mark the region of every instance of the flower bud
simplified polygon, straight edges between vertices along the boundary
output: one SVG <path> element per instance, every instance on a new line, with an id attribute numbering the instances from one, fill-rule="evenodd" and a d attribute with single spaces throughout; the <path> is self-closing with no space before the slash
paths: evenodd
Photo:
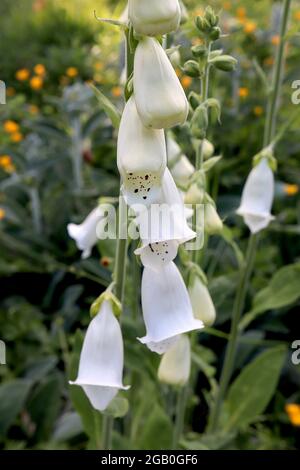
<path id="1" fill-rule="evenodd" d="M 156 39 L 146 37 L 141 40 L 136 50 L 134 64 L 134 90 L 137 109 L 143 124 L 147 127 L 157 129 L 168 128 L 182 124 L 186 121 L 189 110 L 189 105 L 183 89 L 177 76 L 164 50 Z"/>
<path id="2" fill-rule="evenodd" d="M 209 292 L 207 287 L 202 281 L 198 275 L 195 275 L 189 287 L 189 293 L 194 315 L 195 317 L 203 322 L 205 326 L 211 326 L 215 322 L 216 316 L 216 311 Z"/>
<path id="3" fill-rule="evenodd" d="M 209 203 L 205 204 L 204 220 L 204 224 L 205 232 L 211 235 L 216 234 L 222 231 L 223 227 L 223 223 L 216 210 L 213 204 Z"/>
<path id="4" fill-rule="evenodd" d="M 190 374 L 191 366 L 191 350 L 189 338 L 185 335 L 181 335 L 176 343 L 172 345 L 168 351 L 164 354 L 161 360 L 158 371 L 158 379 L 162 382 L 171 385 L 178 386 L 182 386 L 188 382 Z"/>
<path id="5" fill-rule="evenodd" d="M 206 160 L 212 157 L 214 153 L 214 149 L 215 150 L 213 145 L 209 140 L 205 139 L 204 139 L 203 143 L 199 142 L 201 143 L 199 144 L 203 146 L 202 153 L 203 151 L 204 160 Z"/>
<path id="6" fill-rule="evenodd" d="M 197 62 L 193 60 L 189 60 L 184 64 L 183 71 L 184 73 L 189 76 L 194 78 L 199 77 L 200 73 L 199 66 Z"/>
<path id="7" fill-rule="evenodd" d="M 212 27 L 216 26 L 218 23 L 219 19 L 217 15 L 215 14 L 213 9 L 209 6 L 205 9 L 204 17 L 209 23 Z"/>
<path id="8" fill-rule="evenodd" d="M 188 190 L 185 195 L 185 196 L 184 200 L 185 204 L 201 204 L 203 203 L 204 195 L 205 194 L 204 189 L 200 188 L 196 183 L 193 183 Z"/>
<path id="9" fill-rule="evenodd" d="M 225 71 L 227 72 L 232 71 L 236 68 L 237 62 L 237 61 L 234 57 L 227 55 L 221 55 L 213 58 L 209 60 L 209 63 L 213 65 L 216 68 L 220 70 Z"/>
<path id="10" fill-rule="evenodd" d="M 177 30 L 180 24 L 181 12 L 180 6 L 178 0 L 162 0 L 129 0 L 129 17 L 134 29 L 138 34 L 150 36 L 162 35 Z"/>
<path id="11" fill-rule="evenodd" d="M 206 107 L 202 105 L 200 105 L 195 111 L 191 121 L 191 132 L 193 136 L 197 138 L 202 139 L 205 137 L 207 128 L 209 123 L 208 116 L 208 112 Z"/>
<path id="12" fill-rule="evenodd" d="M 172 175 L 176 183 L 180 186 L 186 186 L 190 178 L 195 171 L 194 167 L 186 156 L 183 154 L 181 149 L 175 140 L 171 135 L 168 135 L 167 140 L 167 144 L 168 162 L 170 169 Z"/>
<path id="13" fill-rule="evenodd" d="M 207 57 L 208 51 L 207 53 L 207 48 L 203 45 L 196 45 L 191 48 L 192 53 L 194 56 L 194 57 L 202 59 L 206 57 Z"/>
<path id="14" fill-rule="evenodd" d="M 209 35 L 209 38 L 214 41 L 218 40 L 220 37 L 221 33 L 221 29 L 218 27 L 213 27 Z"/>
<path id="15" fill-rule="evenodd" d="M 168 55 L 170 61 L 173 67 L 178 67 L 180 66 L 180 62 L 181 58 L 179 50 L 176 48 L 173 49 Z"/>

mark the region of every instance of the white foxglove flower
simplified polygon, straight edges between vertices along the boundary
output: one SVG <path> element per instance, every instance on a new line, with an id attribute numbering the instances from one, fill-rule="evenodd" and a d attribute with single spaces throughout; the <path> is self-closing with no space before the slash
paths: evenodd
<path id="1" fill-rule="evenodd" d="M 181 186 L 186 186 L 190 178 L 195 171 L 194 167 L 186 156 L 187 155 L 183 155 L 182 151 L 178 144 L 173 137 L 169 135 L 167 139 L 167 145 L 168 163 L 172 175 L 177 184 Z"/>
<path id="2" fill-rule="evenodd" d="M 126 104 L 122 117 L 119 130 L 117 152 L 117 163 L 123 182 L 122 190 L 127 204 L 143 204 L 147 205 L 155 202 L 161 193 L 161 183 L 164 171 L 166 167 L 166 147 L 164 134 L 163 130 L 148 129 L 143 125 L 137 112 L 134 96 L 131 97 Z"/>
<path id="3" fill-rule="evenodd" d="M 150 350 L 161 354 L 166 352 L 179 338 L 178 336 L 183 333 L 204 327 L 203 322 L 194 318 L 191 304 L 187 289 L 180 273 L 174 262 L 170 262 L 158 271 L 153 271 L 151 268 L 145 267 L 142 278 L 142 302 L 143 314 L 147 335 L 139 340 L 147 346 Z"/>
<path id="4" fill-rule="evenodd" d="M 85 392 L 94 408 L 101 411 L 105 410 L 120 389 L 129 389 L 122 384 L 123 364 L 123 344 L 122 335 L 119 323 L 112 310 L 112 306 L 110 301 L 104 300 L 98 313 L 92 320 L 87 330 L 81 353 L 79 367 L 78 376 L 75 381 L 69 383 L 81 386 Z"/>
<path id="5" fill-rule="evenodd" d="M 183 89 L 177 76 L 163 48 L 156 39 L 145 37 L 139 43 L 136 50 L 134 64 L 134 90 L 137 109 L 143 123 L 147 127 L 158 129 L 167 128 L 182 124 L 186 121 L 189 109 L 189 105 Z"/>
<path id="6" fill-rule="evenodd" d="M 140 236 L 142 240 L 142 246 L 135 251 L 135 254 L 141 255 L 141 260 L 144 266 L 149 267 L 155 270 L 160 269 L 164 265 L 171 261 L 176 257 L 179 245 L 194 238 L 196 234 L 188 225 L 186 219 L 186 213 L 182 197 L 178 190 L 169 170 L 166 168 L 163 179 L 162 188 L 162 196 L 160 204 L 153 204 L 149 209 L 142 212 L 137 216 L 136 221 L 139 227 Z"/>
<path id="7" fill-rule="evenodd" d="M 209 292 L 208 289 L 198 276 L 195 276 L 189 288 L 189 293 L 194 315 L 195 317 L 203 322 L 205 326 L 211 326 L 215 322 L 216 316 L 216 311 Z"/>
<path id="8" fill-rule="evenodd" d="M 139 34 L 150 36 L 165 34 L 178 29 L 181 16 L 181 9 L 178 0 L 129 0 L 129 18 L 135 31 Z"/>
<path id="9" fill-rule="evenodd" d="M 67 229 L 69 236 L 75 240 L 78 249 L 82 251 L 82 258 L 86 258 L 90 256 L 93 247 L 97 242 L 97 233 L 96 231 L 98 223 L 103 219 L 104 215 L 102 210 L 99 206 L 93 210 L 81 224 L 76 224 L 72 223 L 68 224 Z"/>
<path id="10" fill-rule="evenodd" d="M 170 347 L 167 351 L 163 356 L 160 363 L 158 371 L 158 377 L 161 382 L 166 383 L 170 385 L 181 386 L 187 383 L 189 379 L 191 367 L 191 350 L 189 338 L 185 335 L 181 335 L 176 343 Z"/>
<path id="11" fill-rule="evenodd" d="M 249 228 L 252 233 L 256 233 L 267 227 L 274 218 L 271 214 L 271 210 L 274 197 L 274 176 L 266 158 L 264 158 L 250 172 L 243 190 L 241 204 L 237 211 L 237 213 L 243 217 L 245 223 Z"/>
<path id="12" fill-rule="evenodd" d="M 204 226 L 206 233 L 210 234 L 211 235 L 222 232 L 223 227 L 223 223 L 219 215 L 218 214 L 216 209 L 213 204 L 212 204 L 208 202 L 205 204 L 204 215 Z"/>

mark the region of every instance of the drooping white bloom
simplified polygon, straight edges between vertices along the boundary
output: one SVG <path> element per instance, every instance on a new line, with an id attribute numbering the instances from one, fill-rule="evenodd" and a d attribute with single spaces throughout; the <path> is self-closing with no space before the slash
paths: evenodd
<path id="1" fill-rule="evenodd" d="M 122 190 L 126 201 L 129 205 L 141 203 L 147 205 L 152 203 L 159 199 L 161 183 L 166 164 L 166 147 L 164 134 L 163 130 L 149 129 L 143 125 L 137 112 L 134 96 L 131 97 L 126 104 L 122 117 L 119 130 L 117 150 L 117 163 L 123 182 Z"/>
<path id="2" fill-rule="evenodd" d="M 147 127 L 158 129 L 167 128 L 182 124 L 186 121 L 189 109 L 189 105 L 183 89 L 177 76 L 164 50 L 157 40 L 153 38 L 145 37 L 139 42 L 136 50 L 134 64 L 134 90 L 137 109 L 143 123 Z"/>
<path id="3" fill-rule="evenodd" d="M 170 262 L 163 267 L 158 271 L 153 271 L 151 268 L 145 267 L 142 278 L 142 302 L 143 314 L 147 335 L 139 340 L 151 350 L 160 354 L 165 352 L 179 339 L 178 335 L 190 331 L 205 327 L 201 321 L 194 318 L 191 304 L 187 289 L 180 273 L 174 262 Z"/>
<path id="4" fill-rule="evenodd" d="M 168 33 L 175 30 L 179 27 L 181 12 L 178 0 L 129 0 L 129 18 L 136 32 L 143 35 L 154 36 Z"/>
<path id="5" fill-rule="evenodd" d="M 271 210 L 274 197 L 274 176 L 266 158 L 263 158 L 258 165 L 251 170 L 244 187 L 242 197 L 241 204 L 237 211 L 237 213 L 243 217 L 246 224 L 252 233 L 256 233 L 267 227 L 274 218 L 271 214 Z"/>
<path id="6" fill-rule="evenodd" d="M 82 349 L 80 359 L 78 375 L 77 380 L 69 383 L 81 386 L 85 392 L 94 408 L 101 411 L 105 410 L 120 389 L 129 389 L 122 384 L 123 364 L 123 344 L 122 335 L 119 323 L 113 313 L 110 301 L 105 300 L 102 304 L 99 313 L 92 320 L 87 330 Z"/>
<path id="7" fill-rule="evenodd" d="M 178 190 L 169 170 L 166 168 L 163 179 L 162 188 L 162 196 L 159 204 L 154 204 L 146 210 L 141 212 L 136 219 L 142 241 L 142 246 L 134 252 L 141 256 L 141 260 L 144 266 L 149 267 L 155 270 L 159 269 L 164 265 L 171 261 L 176 257 L 179 245 L 196 237 L 196 233 L 187 225 L 186 213 L 182 197 Z"/>
<path id="8" fill-rule="evenodd" d="M 81 224 L 76 224 L 72 223 L 68 224 L 67 229 L 69 236 L 74 239 L 79 250 L 82 250 L 82 258 L 86 258 L 90 256 L 92 248 L 96 244 L 97 240 L 97 235 L 96 231 L 98 223 L 101 221 L 104 216 L 102 209 L 98 207 L 93 210 Z"/>
<path id="9" fill-rule="evenodd" d="M 173 385 L 181 386 L 188 382 L 190 374 L 191 366 L 191 350 L 189 338 L 185 335 L 180 335 L 179 339 L 175 344 L 171 346 L 163 356 L 160 363 L 158 371 L 158 377 L 161 382 Z"/>
<path id="10" fill-rule="evenodd" d="M 173 137 L 169 135 L 167 139 L 167 145 L 168 163 L 172 175 L 177 184 L 181 186 L 186 186 L 190 178 L 195 171 L 194 167 L 189 160 L 183 153 L 181 149 L 178 144 Z"/>
<path id="11" fill-rule="evenodd" d="M 195 317 L 203 322 L 205 326 L 211 326 L 215 322 L 216 316 L 216 311 L 209 292 L 208 289 L 198 276 L 195 276 L 189 288 L 189 293 L 194 315 Z"/>

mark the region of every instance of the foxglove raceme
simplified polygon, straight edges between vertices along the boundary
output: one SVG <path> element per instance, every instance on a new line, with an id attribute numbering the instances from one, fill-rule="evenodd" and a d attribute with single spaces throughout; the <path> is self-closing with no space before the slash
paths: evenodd
<path id="1" fill-rule="evenodd" d="M 194 315 L 195 317 L 203 322 L 205 326 L 211 326 L 215 322 L 216 316 L 216 311 L 209 292 L 206 286 L 198 276 L 195 276 L 191 283 L 189 287 L 189 293 Z"/>
<path id="2" fill-rule="evenodd" d="M 76 224 L 72 223 L 68 224 L 67 228 L 69 236 L 75 240 L 78 249 L 82 251 L 82 258 L 86 258 L 90 256 L 92 248 L 96 244 L 97 240 L 97 227 L 98 223 L 102 220 L 104 216 L 103 212 L 99 206 L 93 210 L 81 224 Z"/>
<path id="3" fill-rule="evenodd" d="M 171 346 L 163 356 L 160 363 L 158 371 L 158 377 L 161 382 L 176 386 L 181 386 L 187 383 L 189 379 L 191 367 L 191 350 L 189 338 L 185 335 L 180 335 L 179 339 L 175 344 Z"/>
<path id="4" fill-rule="evenodd" d="M 194 318 L 190 299 L 185 284 L 179 271 L 174 262 L 170 262 L 158 271 L 154 271 L 149 267 L 144 268 L 142 280 L 142 302 L 143 314 L 147 335 L 139 340 L 151 350 L 160 354 L 165 353 L 179 339 L 179 335 L 183 333 L 204 327 L 203 322 Z"/>
<path id="5" fill-rule="evenodd" d="M 129 18 L 136 32 L 143 35 L 154 36 L 168 33 L 177 29 L 179 25 L 181 16 L 181 9 L 178 0 L 129 0 Z"/>
<path id="6" fill-rule="evenodd" d="M 126 201 L 129 205 L 138 204 L 142 204 L 149 205 L 156 201 L 161 195 L 161 183 L 164 171 L 166 167 L 166 147 L 164 134 L 163 130 L 149 129 L 143 125 L 137 112 L 134 96 L 131 97 L 126 104 L 122 117 L 119 130 L 117 152 L 117 163 L 123 182 L 122 191 Z"/>
<path id="7" fill-rule="evenodd" d="M 249 228 L 252 233 L 256 233 L 267 227 L 274 218 L 271 214 L 271 210 L 274 197 L 274 176 L 266 158 L 263 158 L 251 171 L 245 184 L 242 196 L 241 204 L 237 211 L 237 213 L 243 217 L 245 223 Z"/>
<path id="8" fill-rule="evenodd" d="M 123 364 L 123 342 L 119 321 L 115 318 L 110 301 L 105 300 L 102 304 L 99 312 L 92 320 L 87 330 L 81 353 L 79 366 L 78 377 L 72 384 L 81 386 L 85 392 L 94 408 L 101 411 L 105 410 L 111 401 L 116 395 L 120 389 L 129 389 L 122 384 Z"/>
<path id="9" fill-rule="evenodd" d="M 137 109 L 143 124 L 147 127 L 156 129 L 169 128 L 177 125 L 182 124 L 186 121 L 189 109 L 189 105 L 183 89 L 177 76 L 164 50 L 157 40 L 153 38 L 144 37 L 139 43 L 136 50 L 134 64 L 134 90 Z"/>

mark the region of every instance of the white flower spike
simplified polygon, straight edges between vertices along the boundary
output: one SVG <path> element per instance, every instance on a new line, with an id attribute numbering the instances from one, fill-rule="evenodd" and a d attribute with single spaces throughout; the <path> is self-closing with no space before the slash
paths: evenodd
<path id="1" fill-rule="evenodd" d="M 171 261 L 176 257 L 179 245 L 195 238 L 196 234 L 188 225 L 186 219 L 186 212 L 181 194 L 179 192 L 168 168 L 166 168 L 163 179 L 161 204 L 154 204 L 146 211 L 141 212 L 136 219 L 142 241 L 142 246 L 135 251 L 136 254 L 141 256 L 141 260 L 144 266 L 157 270 L 161 269 L 163 266 Z"/>
<path id="2" fill-rule="evenodd" d="M 154 36 L 168 33 L 177 30 L 179 26 L 181 15 L 181 9 L 178 0 L 129 0 L 129 17 L 135 31 L 139 34 L 150 36 Z"/>
<path id="3" fill-rule="evenodd" d="M 189 288 L 189 293 L 194 315 L 195 317 L 203 322 L 205 326 L 211 326 L 215 322 L 216 316 L 216 311 L 209 292 L 207 288 L 198 276 L 195 276 Z"/>
<path id="4" fill-rule="evenodd" d="M 120 389 L 125 390 L 129 388 L 123 385 L 122 381 L 123 367 L 123 343 L 121 331 L 119 323 L 113 313 L 110 301 L 105 300 L 102 304 L 99 312 L 92 320 L 87 330 L 81 353 L 79 366 L 78 377 L 72 384 L 81 386 L 85 392 L 94 408 L 100 411 L 104 411 Z"/>
<path id="5" fill-rule="evenodd" d="M 177 76 L 164 50 L 157 40 L 153 38 L 145 37 L 139 42 L 136 50 L 134 64 L 134 90 L 137 109 L 143 123 L 147 127 L 156 129 L 169 128 L 182 124 L 186 121 L 189 110 L 189 105 L 183 89 Z"/>
<path id="6" fill-rule="evenodd" d="M 82 251 L 82 258 L 85 259 L 89 257 L 91 253 L 93 247 L 97 242 L 97 235 L 96 231 L 98 223 L 102 220 L 104 216 L 103 212 L 99 206 L 93 210 L 81 224 L 76 224 L 72 223 L 68 224 L 67 229 L 69 236 L 75 240 L 78 249 Z"/>
<path id="7" fill-rule="evenodd" d="M 138 339 L 152 351 L 163 354 L 179 339 L 179 335 L 183 333 L 204 327 L 203 322 L 194 318 L 191 304 L 187 290 L 181 275 L 178 269 L 174 263 L 170 262 L 157 272 L 148 267 L 144 268 L 142 280 L 142 301 L 143 315 L 147 333 L 145 337 Z"/>
<path id="8" fill-rule="evenodd" d="M 178 386 L 182 386 L 188 382 L 190 374 L 191 366 L 191 350 L 189 338 L 185 335 L 181 335 L 178 340 L 162 357 L 158 371 L 158 379 L 162 382 L 171 385 Z"/>
<path id="9" fill-rule="evenodd" d="M 267 227 L 274 218 L 271 214 L 271 210 L 274 197 L 274 176 L 266 158 L 264 158 L 250 172 L 243 190 L 241 204 L 237 211 L 237 213 L 243 217 L 245 223 L 253 234 L 258 232 Z"/>
<path id="10" fill-rule="evenodd" d="M 122 191 L 128 205 L 139 204 L 149 205 L 156 201 L 161 195 L 161 183 L 164 171 L 166 167 L 166 147 L 164 134 L 163 130 L 148 129 L 143 125 L 137 112 L 134 96 L 131 97 L 126 104 L 121 120 L 118 137 L 117 158 L 118 167 L 123 181 Z"/>

